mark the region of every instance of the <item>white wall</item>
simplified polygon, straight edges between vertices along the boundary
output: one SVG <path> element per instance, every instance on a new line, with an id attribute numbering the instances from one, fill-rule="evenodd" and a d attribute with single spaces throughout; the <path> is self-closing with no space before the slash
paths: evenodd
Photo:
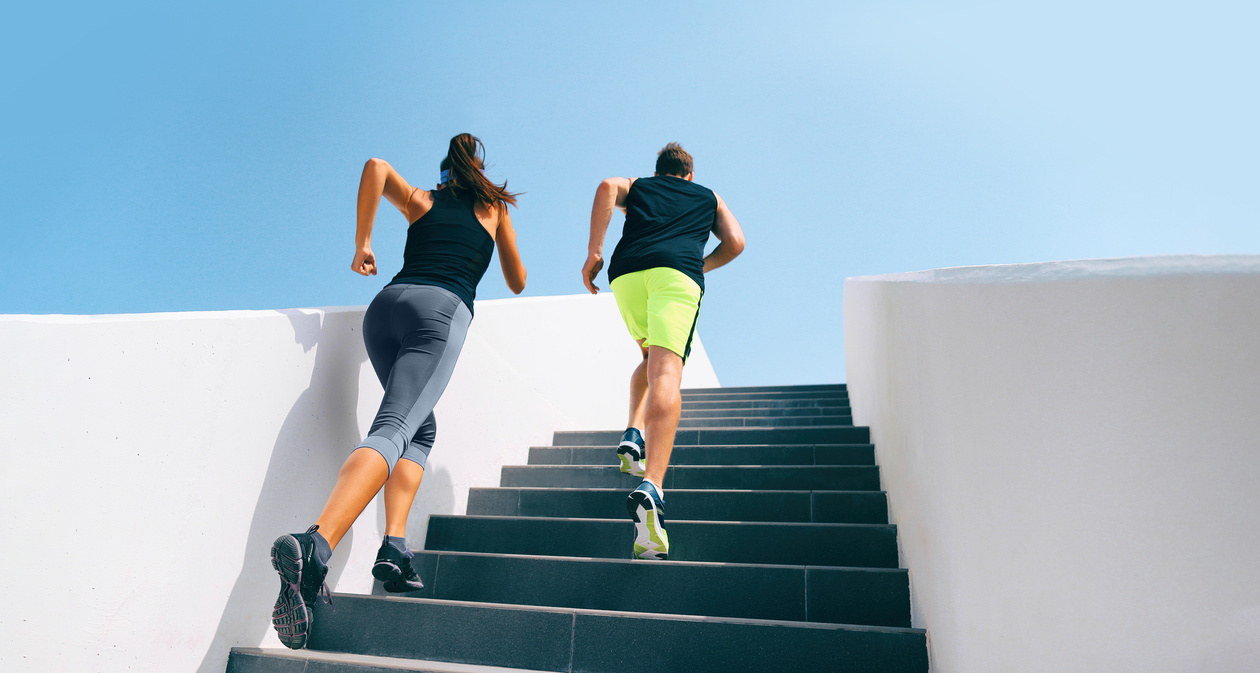
<path id="1" fill-rule="evenodd" d="M 870 425 L 900 542 L 903 566 L 910 568 L 914 625 L 928 629 L 933 667 L 938 673 L 1105 671 L 1255 671 L 1260 655 L 1260 256 L 1203 257 L 1179 256 L 952 269 L 849 279 L 845 284 L 844 313 L 848 382 L 856 423 Z"/>
<path id="2" fill-rule="evenodd" d="M 361 341 L 362 307 L 105 316 L 0 316 L 0 422 L 4 460 L 0 472 L 0 540 L 4 540 L 0 593 L 0 671 L 223 671 L 230 646 L 278 646 L 268 618 L 278 585 L 267 554 L 276 535 L 305 529 L 318 515 L 342 461 L 370 424 L 381 394 Z M 409 525 L 409 542 L 422 547 L 428 513 L 463 513 L 469 486 L 497 486 L 501 464 L 524 464 L 529 445 L 548 444 L 555 429 L 613 429 L 624 427 L 629 373 L 640 359 L 617 314 L 611 294 L 481 301 L 455 374 L 437 409 L 438 437 Z M 368 592 L 371 584 L 369 569 L 385 525 L 379 498 L 366 511 L 335 552 L 328 581 L 338 591 Z M 719 385 L 699 339 L 683 377 L 685 386 Z"/>

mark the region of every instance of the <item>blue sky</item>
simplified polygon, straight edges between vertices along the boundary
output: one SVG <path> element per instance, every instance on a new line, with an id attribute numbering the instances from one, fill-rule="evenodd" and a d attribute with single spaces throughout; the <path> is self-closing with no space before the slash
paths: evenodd
<path id="1" fill-rule="evenodd" d="M 591 198 L 602 177 L 650 175 L 656 150 L 677 140 L 696 156 L 696 180 L 721 194 L 746 229 L 748 250 L 730 266 L 709 275 L 700 331 L 725 385 L 830 382 L 844 380 L 841 297 L 845 277 L 950 266 L 1174 253 L 1260 253 L 1260 96 L 1257 92 L 1259 10 L 1254 3 L 983 2 L 655 3 L 307 3 L 10 8 L 0 33 L 0 240 L 8 254 L 0 270 L 0 313 L 113 313 L 366 304 L 400 264 L 406 223 L 385 205 L 373 240 L 383 274 L 368 280 L 351 273 L 356 180 L 367 157 L 384 157 L 414 184 L 431 185 L 450 135 L 468 130 L 486 141 L 491 176 L 526 194 L 514 216 L 530 280 L 525 295 L 579 294 Z M 511 296 L 494 267 L 478 289 L 481 299 Z"/>

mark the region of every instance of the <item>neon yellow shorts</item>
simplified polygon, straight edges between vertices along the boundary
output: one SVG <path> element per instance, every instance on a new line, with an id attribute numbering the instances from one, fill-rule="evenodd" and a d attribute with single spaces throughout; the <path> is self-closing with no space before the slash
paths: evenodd
<path id="1" fill-rule="evenodd" d="M 680 271 L 667 267 L 656 267 L 619 276 L 610 284 L 622 317 L 632 337 L 637 341 L 643 341 L 644 346 L 657 346 L 667 348 L 686 360 L 689 354 L 697 321 L 702 292 L 696 282 Z"/>

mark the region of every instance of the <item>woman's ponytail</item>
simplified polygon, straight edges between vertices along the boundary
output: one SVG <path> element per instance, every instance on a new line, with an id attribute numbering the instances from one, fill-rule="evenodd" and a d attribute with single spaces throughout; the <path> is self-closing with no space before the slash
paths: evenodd
<path id="1" fill-rule="evenodd" d="M 484 175 L 484 145 L 478 138 L 467 133 L 461 133 L 450 140 L 447 157 L 441 161 L 441 170 L 449 171 L 447 181 L 454 189 L 471 191 L 477 201 L 486 206 L 496 205 L 500 202 L 515 205 L 517 193 L 507 192 L 506 183 L 497 186 Z"/>

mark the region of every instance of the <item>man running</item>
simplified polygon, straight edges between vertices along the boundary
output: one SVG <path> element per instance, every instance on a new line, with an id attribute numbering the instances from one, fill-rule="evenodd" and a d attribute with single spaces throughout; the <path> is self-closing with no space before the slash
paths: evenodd
<path id="1" fill-rule="evenodd" d="M 680 385 L 683 366 L 690 351 L 704 287 L 704 274 L 728 263 L 744 250 L 744 236 L 736 219 L 718 194 L 693 182 L 693 157 L 675 142 L 659 151 L 653 178 L 607 178 L 598 187 L 592 208 L 588 257 L 582 269 L 583 281 L 592 294 L 600 290 L 592 283 L 603 266 L 602 247 L 614 206 L 626 213 L 623 234 L 612 255 L 608 275 L 620 312 L 633 339 L 640 345 L 643 359 L 631 376 L 629 423 L 617 451 L 622 471 L 645 479 L 627 498 L 627 509 L 636 526 L 634 557 L 642 559 L 667 559 L 669 545 L 664 522 L 662 487 L 681 411 Z M 721 243 L 706 257 L 703 252 L 711 232 Z"/>

